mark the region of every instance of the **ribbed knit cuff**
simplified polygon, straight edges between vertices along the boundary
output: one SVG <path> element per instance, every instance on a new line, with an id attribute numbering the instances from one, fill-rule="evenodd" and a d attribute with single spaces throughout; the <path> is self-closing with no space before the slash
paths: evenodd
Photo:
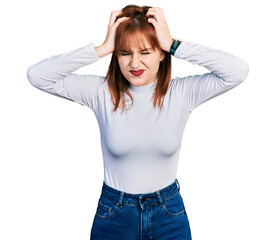
<path id="1" fill-rule="evenodd" d="M 94 61 L 98 61 L 100 58 L 97 53 L 96 49 L 95 48 L 95 44 L 92 42 L 87 45 L 90 49 L 91 51 L 91 57 L 93 60 Z"/>
<path id="2" fill-rule="evenodd" d="M 182 42 L 178 47 L 175 52 L 174 57 L 179 58 L 181 58 L 185 52 L 185 50 L 189 44 L 189 43 L 190 42 L 186 41 L 181 40 Z"/>

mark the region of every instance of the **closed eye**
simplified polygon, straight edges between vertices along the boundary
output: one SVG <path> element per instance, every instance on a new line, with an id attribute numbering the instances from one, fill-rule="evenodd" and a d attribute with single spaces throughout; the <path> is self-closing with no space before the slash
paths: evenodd
<path id="1" fill-rule="evenodd" d="M 126 56 L 131 54 L 126 52 L 125 53 L 121 53 L 122 56 Z M 152 53 L 150 52 L 144 52 L 140 54 L 146 55 Z"/>

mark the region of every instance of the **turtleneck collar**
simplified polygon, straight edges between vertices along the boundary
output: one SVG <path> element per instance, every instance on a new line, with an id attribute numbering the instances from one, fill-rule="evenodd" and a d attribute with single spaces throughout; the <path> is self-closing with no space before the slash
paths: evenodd
<path id="1" fill-rule="evenodd" d="M 155 81 L 149 84 L 141 86 L 136 86 L 130 83 L 129 88 L 132 91 L 139 94 L 144 94 L 153 93 L 155 89 L 157 81 L 157 78 Z"/>

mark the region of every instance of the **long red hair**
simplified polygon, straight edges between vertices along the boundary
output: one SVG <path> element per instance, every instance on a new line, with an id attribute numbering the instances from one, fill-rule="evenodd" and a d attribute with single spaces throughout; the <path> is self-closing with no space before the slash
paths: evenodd
<path id="1" fill-rule="evenodd" d="M 171 77 L 171 54 L 161 49 L 156 33 L 154 26 L 148 22 L 148 18 L 154 16 L 145 16 L 150 6 L 144 6 L 140 7 L 135 5 L 128 5 L 121 10 L 123 11 L 121 15 L 117 16 L 116 20 L 122 17 L 131 17 L 118 25 L 116 30 L 115 39 L 115 49 L 112 55 L 105 81 L 108 79 L 108 85 L 114 107 L 115 112 L 119 106 L 121 100 L 121 108 L 125 111 L 125 104 L 124 93 L 128 94 L 132 101 L 133 106 L 133 99 L 129 91 L 130 82 L 125 78 L 121 71 L 117 58 L 118 55 L 121 50 L 130 51 L 132 46 L 136 46 L 137 48 L 144 49 L 145 47 L 145 41 L 146 39 L 153 49 L 158 49 L 162 50 L 165 55 L 164 60 L 160 62 L 159 69 L 157 75 L 158 80 L 156 86 L 155 91 L 152 97 L 154 107 L 158 106 L 162 109 L 164 97 L 168 89 Z"/>

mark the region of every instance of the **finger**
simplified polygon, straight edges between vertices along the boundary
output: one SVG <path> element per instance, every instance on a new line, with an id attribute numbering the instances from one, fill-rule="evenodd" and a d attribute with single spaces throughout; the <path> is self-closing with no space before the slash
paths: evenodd
<path id="1" fill-rule="evenodd" d="M 122 10 L 113 10 L 111 13 L 110 17 L 109 26 L 110 28 L 114 23 L 115 21 L 117 16 L 122 13 Z"/>
<path id="2" fill-rule="evenodd" d="M 163 9 L 159 7 L 151 7 L 153 8 L 149 8 L 148 11 L 153 11 L 158 12 L 161 16 L 163 13 Z"/>
<path id="3" fill-rule="evenodd" d="M 155 19 L 159 22 L 161 22 L 162 16 L 159 11 L 152 9 L 149 11 L 148 11 L 146 15 L 150 15 L 154 16 Z"/>
<path id="4" fill-rule="evenodd" d="M 159 11 L 163 9 L 160 7 L 152 7 L 148 9 L 151 10 L 155 10 Z"/>
<path id="5" fill-rule="evenodd" d="M 156 29 L 157 25 L 157 23 L 156 19 L 152 18 L 150 18 L 149 17 L 148 22 L 153 24 L 155 29 Z"/>
<path id="6" fill-rule="evenodd" d="M 165 15 L 164 12 L 162 8 L 160 8 L 160 13 L 165 19 Z"/>
<path id="7" fill-rule="evenodd" d="M 110 21 L 110 26 L 109 24 L 110 27 L 114 25 L 115 22 L 118 15 L 122 14 L 122 10 L 114 10 L 111 12 Z"/>
<path id="8" fill-rule="evenodd" d="M 159 15 L 164 17 L 165 16 L 164 13 L 163 9 L 160 7 L 152 7 L 154 8 L 149 8 L 150 11 L 155 11 L 159 13 Z"/>
<path id="9" fill-rule="evenodd" d="M 124 17 L 120 18 L 116 21 L 114 25 L 118 25 L 122 22 L 130 18 L 131 17 Z"/>

